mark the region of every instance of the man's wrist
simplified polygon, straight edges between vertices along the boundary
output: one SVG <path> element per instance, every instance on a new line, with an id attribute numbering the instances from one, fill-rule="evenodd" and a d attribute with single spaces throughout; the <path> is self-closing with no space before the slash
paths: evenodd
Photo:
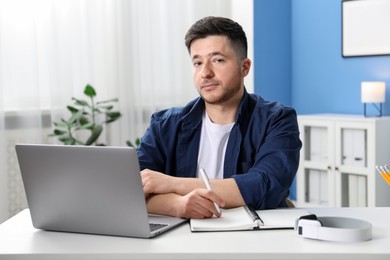
<path id="1" fill-rule="evenodd" d="M 175 177 L 175 179 L 172 186 L 173 186 L 173 192 L 179 195 L 184 196 L 193 191 L 194 189 L 199 188 L 205 188 L 202 180 L 198 178 L 191 178 Z"/>
<path id="2" fill-rule="evenodd" d="M 172 185 L 172 192 L 176 194 L 181 195 L 185 194 L 184 191 L 186 185 L 185 184 L 185 178 L 178 177 L 174 177 Z"/>

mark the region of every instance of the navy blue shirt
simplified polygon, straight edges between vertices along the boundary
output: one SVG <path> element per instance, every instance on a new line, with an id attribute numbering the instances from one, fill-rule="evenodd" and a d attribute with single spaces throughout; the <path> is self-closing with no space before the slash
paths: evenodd
<path id="1" fill-rule="evenodd" d="M 284 106 L 279 103 L 267 101 L 256 95 L 245 92 L 240 105 L 236 121 L 231 131 L 226 150 L 224 166 L 224 178 L 234 178 L 247 205 L 251 205 L 256 209 L 266 209 L 287 206 L 285 200 L 289 194 L 289 189 L 295 176 L 299 162 L 299 152 L 302 145 L 300 139 L 295 109 Z M 202 117 L 205 107 L 203 99 L 199 97 L 181 108 L 173 108 L 152 114 L 150 125 L 143 137 L 138 148 L 138 154 L 141 170 L 146 168 L 179 177 L 196 177 L 198 154 L 202 122 Z"/>

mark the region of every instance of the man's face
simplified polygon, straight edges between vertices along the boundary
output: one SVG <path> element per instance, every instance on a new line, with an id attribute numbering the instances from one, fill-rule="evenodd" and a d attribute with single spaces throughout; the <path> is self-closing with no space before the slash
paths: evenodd
<path id="1" fill-rule="evenodd" d="M 241 95 L 244 86 L 243 81 L 244 77 L 248 74 L 250 66 L 250 60 L 238 61 L 236 54 L 230 45 L 227 36 L 207 36 L 209 37 L 194 40 L 191 45 L 190 50 L 190 54 L 193 66 L 193 80 L 198 91 L 207 104 L 222 104 L 230 100 L 237 95 Z"/>

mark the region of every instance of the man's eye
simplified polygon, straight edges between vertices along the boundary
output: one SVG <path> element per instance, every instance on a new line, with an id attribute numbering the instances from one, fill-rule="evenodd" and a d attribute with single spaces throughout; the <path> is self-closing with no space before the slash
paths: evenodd
<path id="1" fill-rule="evenodd" d="M 196 67 L 201 65 L 201 62 L 193 62 L 193 66 Z"/>
<path id="2" fill-rule="evenodd" d="M 222 59 L 215 59 L 215 61 L 213 62 L 218 63 L 222 63 L 225 61 Z"/>

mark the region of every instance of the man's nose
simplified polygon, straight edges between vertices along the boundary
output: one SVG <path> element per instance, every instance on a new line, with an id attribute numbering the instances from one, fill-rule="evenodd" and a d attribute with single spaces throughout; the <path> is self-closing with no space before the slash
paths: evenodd
<path id="1" fill-rule="evenodd" d="M 204 63 L 202 68 L 201 75 L 202 78 L 210 78 L 214 76 L 213 70 L 211 68 L 211 63 L 210 65 L 208 61 L 207 63 Z"/>

